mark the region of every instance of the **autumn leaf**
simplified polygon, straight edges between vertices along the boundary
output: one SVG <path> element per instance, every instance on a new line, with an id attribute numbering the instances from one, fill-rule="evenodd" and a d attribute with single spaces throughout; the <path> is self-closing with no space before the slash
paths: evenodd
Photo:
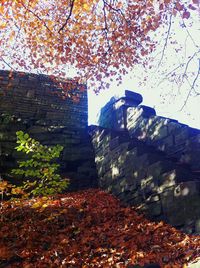
<path id="1" fill-rule="evenodd" d="M 182 4 L 179 3 L 181 2 L 177 2 L 176 4 L 176 8 L 178 11 L 182 11 L 184 9 L 184 5 Z"/>
<path id="2" fill-rule="evenodd" d="M 199 0 L 193 0 L 191 1 L 195 4 L 199 4 L 200 2 Z"/>
<path id="3" fill-rule="evenodd" d="M 189 261 L 195 260 L 199 256 L 200 236 L 189 236 L 162 222 L 157 223 L 147 220 L 144 216 L 140 215 L 132 208 L 123 206 L 117 198 L 98 189 L 90 189 L 88 190 L 43 198 L 39 197 L 34 199 L 26 199 L 19 202 L 15 201 L 7 201 L 2 203 L 2 208 L 0 222 L 0 262 L 5 260 L 8 262 L 12 261 L 12 265 L 17 268 L 26 267 L 61 267 L 64 265 L 69 268 L 72 263 L 76 268 L 83 267 L 99 267 L 101 268 L 118 266 L 123 268 L 138 264 L 142 265 L 150 263 L 157 263 L 162 267 L 181 268 Z M 15 259 L 13 256 L 19 256 Z"/>
<path id="4" fill-rule="evenodd" d="M 71 67 L 77 71 L 79 78 L 87 80 L 89 87 L 95 83 L 95 90 L 98 91 L 108 87 L 108 83 L 107 78 L 116 79 L 120 83 L 125 74 L 124 70 L 130 70 L 135 66 L 139 64 L 144 66 L 148 65 L 148 59 L 153 51 L 156 49 L 156 43 L 152 37 L 152 32 L 156 31 L 163 25 L 167 25 L 169 14 L 175 16 L 177 12 L 180 12 L 183 19 L 188 19 L 190 15 L 182 1 L 178 1 L 169 0 L 159 1 L 159 6 L 155 5 L 153 0 L 143 1 L 127 1 L 75 0 L 45 1 L 47 0 L 19 1 L 8 1 L 2 0 L 0 8 L 0 19 L 1 39 L 0 54 L 6 53 L 6 57 L 9 67 L 23 71 L 41 72 L 61 78 L 67 78 L 67 73 L 64 67 Z M 188 7 L 192 11 L 196 12 L 199 0 L 192 0 Z M 71 95 L 66 93 L 61 96 L 64 97 Z M 141 56 L 141 48 L 145 48 L 145 54 L 143 49 Z M 67 87 L 64 91 L 68 91 Z"/>
<path id="5" fill-rule="evenodd" d="M 182 16 L 184 20 L 185 19 L 189 19 L 190 15 L 190 12 L 186 11 L 185 11 Z"/>

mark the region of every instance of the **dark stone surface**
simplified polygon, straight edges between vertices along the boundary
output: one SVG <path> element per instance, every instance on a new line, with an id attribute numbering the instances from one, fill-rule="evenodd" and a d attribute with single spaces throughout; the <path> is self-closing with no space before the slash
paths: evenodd
<path id="1" fill-rule="evenodd" d="M 199 207 L 200 197 L 200 183 L 198 183 L 198 176 L 191 171 L 190 166 L 183 165 L 179 163 L 173 158 L 169 158 L 165 153 L 158 150 L 153 146 L 149 146 L 143 141 L 130 137 L 126 131 L 109 131 L 102 128 L 93 126 L 91 131 L 92 139 L 96 157 L 95 159 L 99 178 L 99 183 L 100 187 L 117 196 L 120 200 L 129 205 L 138 207 L 143 212 L 151 219 L 156 220 L 163 219 L 167 222 L 176 227 L 184 230 L 189 233 L 191 232 L 198 233 L 199 229 L 198 219 L 200 219 L 200 211 Z"/>
<path id="2" fill-rule="evenodd" d="M 132 99 L 135 103 L 135 106 L 138 106 L 141 102 L 142 104 L 143 99 L 142 95 L 128 90 L 125 90 L 125 95 L 128 99 Z"/>
<path id="3" fill-rule="evenodd" d="M 22 130 L 30 134 L 34 139 L 39 140 L 42 144 L 50 146 L 59 144 L 65 147 L 59 160 L 61 167 L 61 175 L 71 178 L 71 184 L 70 189 L 75 189 L 90 187 L 97 185 L 96 177 L 97 179 L 96 169 L 94 161 L 94 154 L 87 128 L 88 120 L 87 91 L 80 92 L 76 90 L 80 86 L 71 80 L 63 81 L 56 81 L 47 76 L 43 75 L 20 73 L 13 73 L 11 74 L 7 71 L 0 71 L 0 140 L 0 173 L 3 178 L 12 180 L 11 169 L 17 167 L 17 161 L 25 157 L 22 153 L 18 152 L 14 149 L 16 145 L 16 131 Z M 75 95 L 79 93 L 80 102 L 75 102 L 69 98 L 65 100 L 54 94 L 61 87 L 67 86 L 71 87 L 70 93 Z M 73 180 L 77 182 L 77 188 Z"/>

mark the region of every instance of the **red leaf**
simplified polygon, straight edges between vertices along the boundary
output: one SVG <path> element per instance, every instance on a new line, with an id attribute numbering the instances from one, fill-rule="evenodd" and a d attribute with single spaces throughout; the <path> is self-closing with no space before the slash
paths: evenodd
<path id="1" fill-rule="evenodd" d="M 184 5 L 181 5 L 178 1 L 176 4 L 176 8 L 178 11 L 182 11 L 184 9 Z"/>
<path id="2" fill-rule="evenodd" d="M 162 3 L 161 3 L 159 7 L 159 10 L 163 10 L 164 7 Z"/>
<path id="3" fill-rule="evenodd" d="M 190 12 L 186 11 L 183 13 L 183 14 L 182 18 L 185 19 L 189 19 L 190 15 Z"/>

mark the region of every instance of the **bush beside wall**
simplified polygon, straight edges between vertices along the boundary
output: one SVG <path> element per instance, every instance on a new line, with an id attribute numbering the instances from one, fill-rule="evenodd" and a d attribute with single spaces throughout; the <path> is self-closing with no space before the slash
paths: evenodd
<path id="1" fill-rule="evenodd" d="M 94 160 L 94 154 L 88 133 L 88 114 L 87 91 L 76 90 L 82 85 L 74 84 L 72 80 L 66 81 L 53 81 L 50 77 L 43 75 L 16 73 L 11 74 L 7 71 L 0 71 L 0 167 L 0 171 L 1 177 L 6 178 L 12 181 L 14 179 L 10 174 L 11 169 L 17 167 L 17 161 L 24 157 L 14 149 L 16 145 L 16 131 L 22 130 L 27 133 L 33 138 L 40 141 L 43 145 L 52 145 L 59 144 L 65 147 L 60 158 L 61 170 L 61 175 L 71 178 L 70 190 L 92 187 L 96 186 L 96 170 Z M 79 94 L 79 101 L 75 102 L 72 98 L 62 99 L 55 92 L 61 92 L 61 87 L 71 86 L 71 95 Z"/>

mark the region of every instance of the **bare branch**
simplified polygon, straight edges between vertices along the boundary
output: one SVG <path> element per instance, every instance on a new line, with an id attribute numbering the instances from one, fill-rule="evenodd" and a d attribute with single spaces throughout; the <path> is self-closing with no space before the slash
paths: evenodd
<path id="1" fill-rule="evenodd" d="M 190 58 L 186 64 L 185 69 L 182 76 L 182 83 L 183 81 L 185 76 L 189 65 L 190 63 L 194 58 L 200 51 L 200 50 L 196 52 L 195 52 Z"/>
<path id="2" fill-rule="evenodd" d="M 167 34 L 165 40 L 164 46 L 162 52 L 161 58 L 158 64 L 158 68 L 159 67 L 163 59 L 167 45 L 171 29 L 172 21 L 172 15 L 173 17 L 172 13 L 169 18 L 169 26 L 167 32 Z"/>
<path id="3" fill-rule="evenodd" d="M 185 100 L 183 105 L 180 110 L 181 111 L 182 111 L 186 104 L 192 92 L 193 89 L 194 91 L 194 88 L 200 73 L 200 60 L 199 58 L 198 70 L 196 75 L 194 79 L 190 89 Z M 199 95 L 199 93 L 196 94 Z"/>
<path id="4" fill-rule="evenodd" d="M 166 79 L 168 79 L 169 76 L 172 76 L 173 73 L 180 68 L 181 68 L 185 65 L 183 63 L 179 65 L 169 72 L 167 73 L 163 79 L 159 81 L 158 86 L 163 83 Z"/>
<path id="5" fill-rule="evenodd" d="M 5 61 L 7 60 L 3 60 L 5 59 L 1 56 L 0 56 L 2 61 L 12 70 L 15 71 L 15 69 L 7 62 Z"/>
<path id="6" fill-rule="evenodd" d="M 199 47 L 195 42 L 187 27 L 183 19 L 182 20 L 182 25 L 185 29 L 186 30 L 188 35 L 192 41 L 195 47 Z M 182 16 L 181 17 L 182 19 Z"/>

